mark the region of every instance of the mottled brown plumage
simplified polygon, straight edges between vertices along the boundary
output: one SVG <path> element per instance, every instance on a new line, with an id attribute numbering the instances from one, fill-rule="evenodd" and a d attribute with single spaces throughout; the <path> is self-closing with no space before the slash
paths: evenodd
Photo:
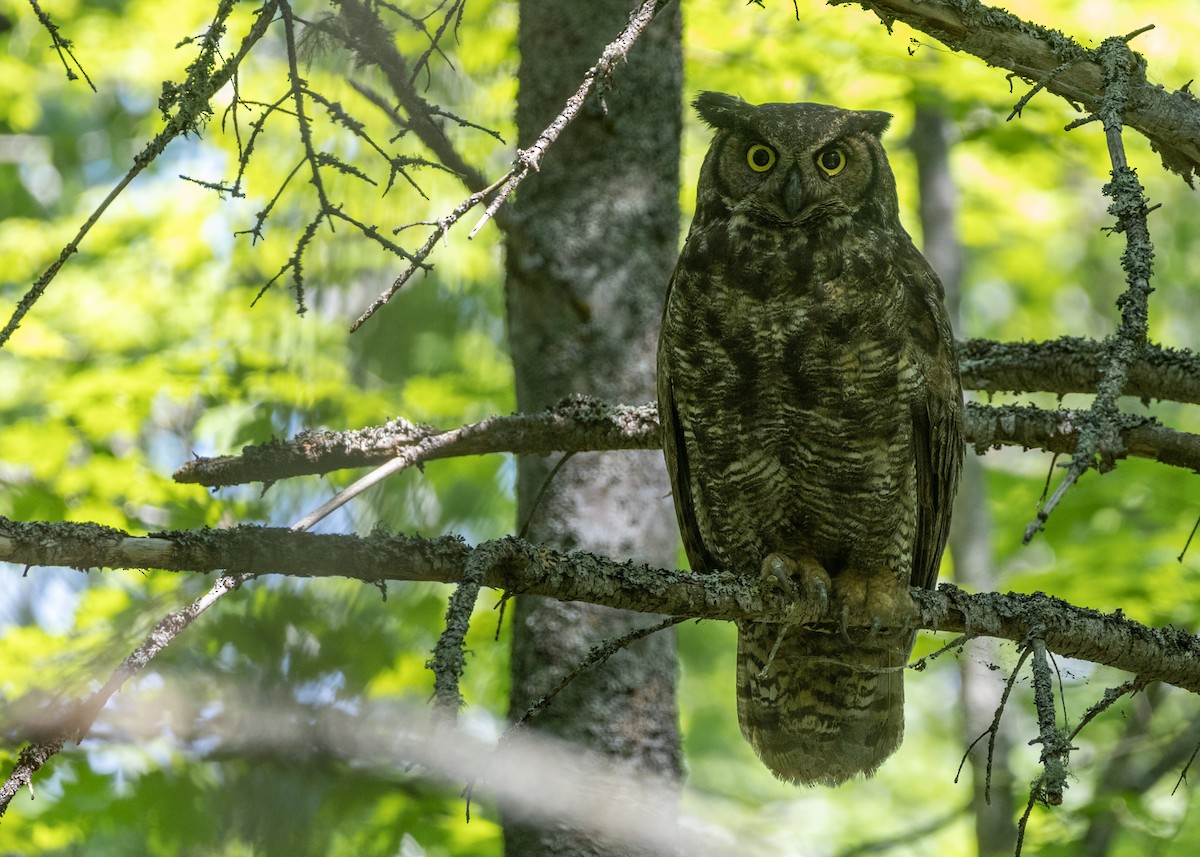
<path id="1" fill-rule="evenodd" d="M 903 730 L 903 667 L 912 648 L 910 585 L 933 587 L 946 539 L 963 449 L 961 387 L 940 282 L 899 222 L 895 182 L 879 139 L 891 116 L 814 104 L 749 104 L 732 96 L 703 92 L 695 107 L 716 132 L 700 175 L 694 221 L 670 285 L 659 344 L 658 390 L 666 453 L 684 545 L 695 570 L 725 569 L 772 580 L 828 602 L 827 621 L 814 627 L 743 623 L 739 626 L 738 707 L 742 731 L 774 774 L 793 782 L 835 784 L 872 771 L 899 745 Z M 844 627 L 846 611 L 878 617 L 874 628 Z"/>

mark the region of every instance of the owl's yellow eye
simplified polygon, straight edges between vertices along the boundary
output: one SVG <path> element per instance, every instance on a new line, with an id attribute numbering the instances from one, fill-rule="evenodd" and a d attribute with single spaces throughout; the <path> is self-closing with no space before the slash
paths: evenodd
<path id="1" fill-rule="evenodd" d="M 816 160 L 817 164 L 828 176 L 832 177 L 838 175 L 845 168 L 847 161 L 844 151 L 839 147 L 834 147 L 823 151 L 817 155 Z"/>
<path id="2" fill-rule="evenodd" d="M 757 172 L 765 172 L 771 169 L 775 163 L 776 159 L 776 154 L 772 148 L 762 144 L 755 144 L 750 146 L 747 152 L 747 162 L 751 169 Z"/>

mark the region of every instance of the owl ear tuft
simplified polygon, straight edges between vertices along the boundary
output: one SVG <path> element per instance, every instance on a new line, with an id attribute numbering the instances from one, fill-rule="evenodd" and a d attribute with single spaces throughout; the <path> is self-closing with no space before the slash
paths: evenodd
<path id="1" fill-rule="evenodd" d="M 693 105 L 702 119 L 713 128 L 720 129 L 728 128 L 743 124 L 747 110 L 752 109 L 752 105 L 737 96 L 711 91 L 703 91 L 693 100 Z"/>
<path id="2" fill-rule="evenodd" d="M 862 119 L 862 127 L 878 137 L 882 136 L 889 126 L 894 115 L 883 111 L 867 110 L 865 111 L 858 111 Z"/>

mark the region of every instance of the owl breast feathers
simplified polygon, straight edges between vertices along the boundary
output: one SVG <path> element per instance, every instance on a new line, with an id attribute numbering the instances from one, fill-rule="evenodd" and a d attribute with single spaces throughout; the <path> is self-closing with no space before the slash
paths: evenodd
<path id="1" fill-rule="evenodd" d="M 880 141 L 890 115 L 806 103 L 752 105 L 732 96 L 703 92 L 694 105 L 716 132 L 700 173 L 695 217 L 669 287 L 658 351 L 658 396 L 678 520 L 691 566 L 701 572 L 722 569 L 753 576 L 829 605 L 824 623 L 806 626 L 745 622 L 739 625 L 737 687 L 740 727 L 765 764 L 779 777 L 798 783 L 836 784 L 873 771 L 899 745 L 903 731 L 903 668 L 913 645 L 911 586 L 933 587 L 946 541 L 963 450 L 961 386 L 941 284 L 900 223 L 895 182 Z M 846 628 L 845 615 L 875 616 L 871 628 Z"/>

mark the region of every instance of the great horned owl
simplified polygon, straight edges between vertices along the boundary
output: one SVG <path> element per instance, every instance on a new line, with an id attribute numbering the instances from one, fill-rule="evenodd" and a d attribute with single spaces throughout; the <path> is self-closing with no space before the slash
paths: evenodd
<path id="1" fill-rule="evenodd" d="M 903 668 L 913 644 L 911 586 L 933 587 L 946 540 L 963 451 L 962 398 L 954 345 L 939 280 L 900 223 L 894 178 L 880 141 L 891 115 L 809 103 L 752 105 L 732 96 L 706 91 L 694 105 L 715 133 L 700 174 L 695 216 L 668 292 L 658 350 L 658 396 L 677 515 L 691 566 L 700 572 L 721 569 L 772 579 L 828 604 L 826 622 L 808 627 L 746 622 L 739 624 L 737 687 L 741 731 L 776 776 L 801 784 L 836 784 L 873 771 L 899 746 L 903 731 Z M 878 618 L 871 628 L 848 628 L 844 617 L 849 610 Z"/>

